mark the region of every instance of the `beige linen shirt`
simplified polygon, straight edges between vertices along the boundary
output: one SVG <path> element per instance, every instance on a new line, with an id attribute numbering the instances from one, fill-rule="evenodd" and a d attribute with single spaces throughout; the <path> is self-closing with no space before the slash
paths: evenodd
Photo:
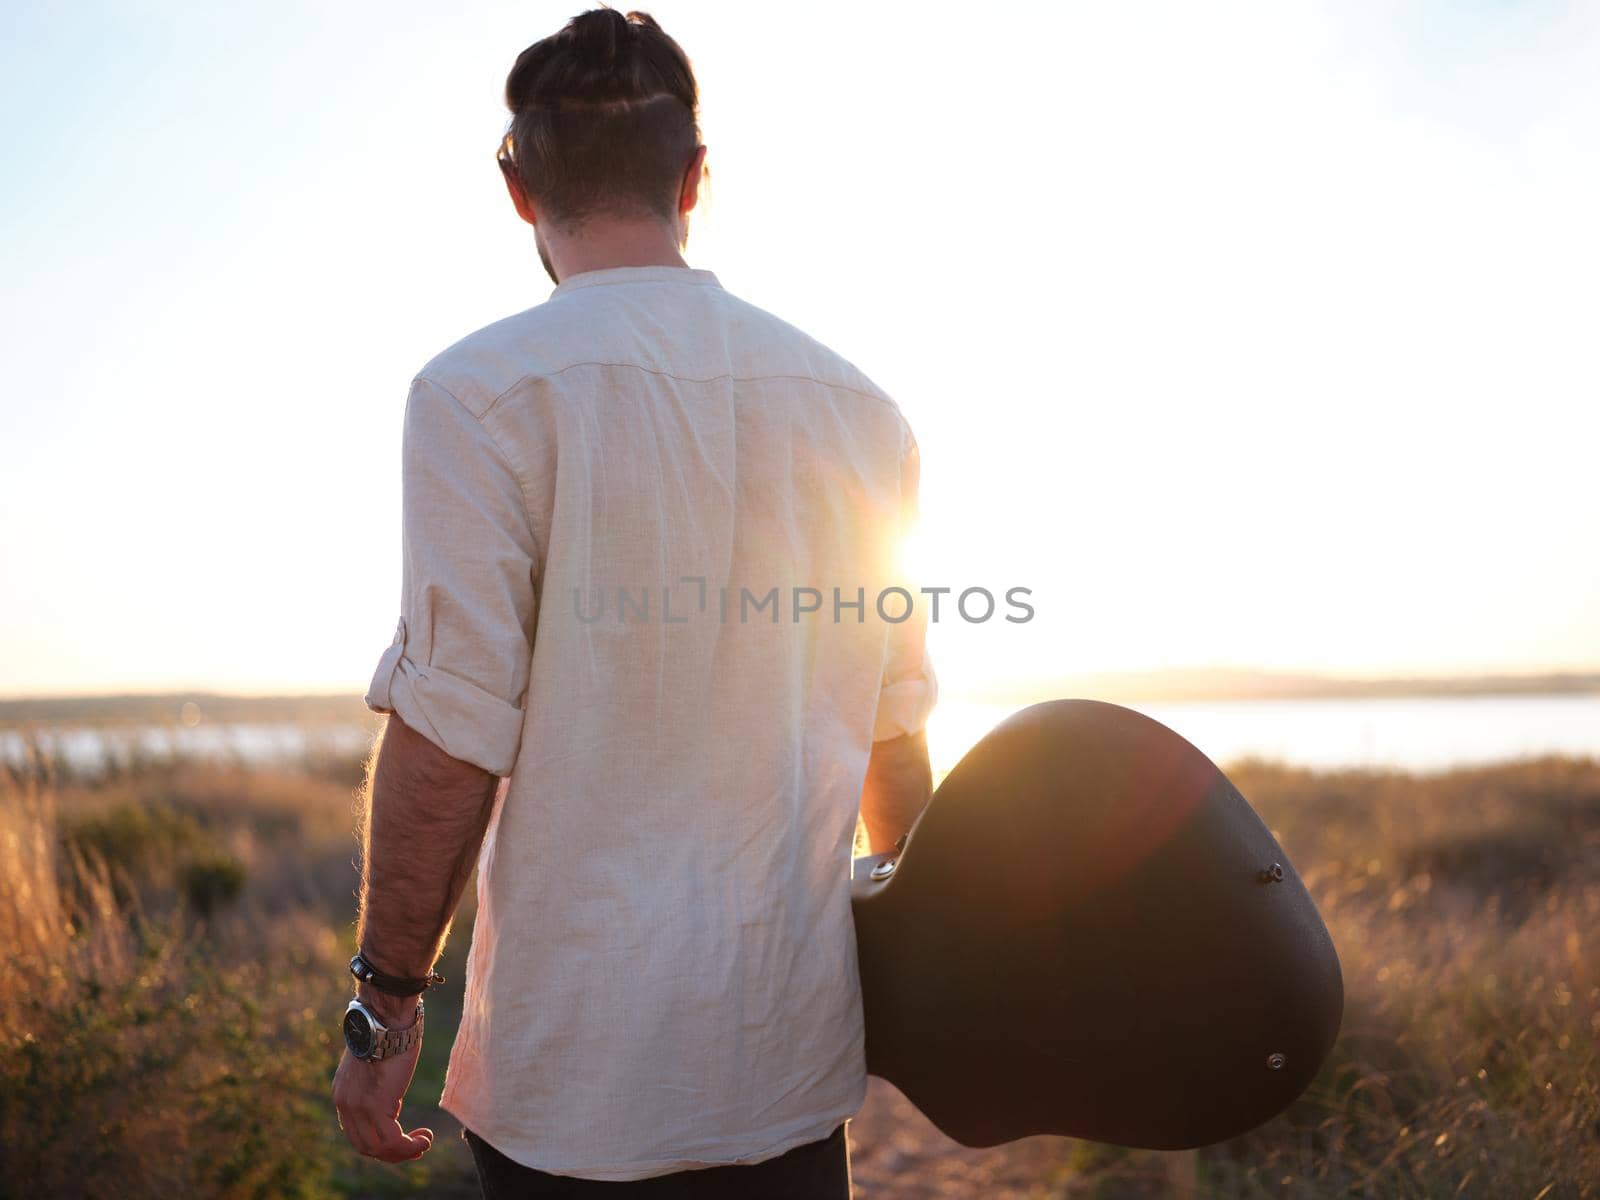
<path id="1" fill-rule="evenodd" d="M 476 332 L 433 359 L 415 378 L 406 407 L 403 460 L 404 585 L 399 630 L 374 675 L 367 704 L 398 716 L 451 755 L 507 777 L 479 862 L 477 920 L 442 1106 L 513 1160 L 557 1174 L 625 1181 L 711 1164 L 757 1162 L 828 1134 L 864 1101 L 863 1029 L 848 886 L 852 841 L 871 741 L 920 730 L 936 698 L 921 609 L 894 569 L 895 545 L 916 504 L 917 456 L 911 431 L 893 401 L 847 361 L 775 317 L 732 296 L 708 270 L 651 266 L 595 270 L 566 278 L 545 303 Z"/>

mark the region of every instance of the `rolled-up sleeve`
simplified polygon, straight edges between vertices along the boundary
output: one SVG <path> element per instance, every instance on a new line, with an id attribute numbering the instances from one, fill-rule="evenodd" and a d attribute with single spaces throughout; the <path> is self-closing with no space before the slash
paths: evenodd
<path id="1" fill-rule="evenodd" d="M 430 380 L 417 378 L 407 400 L 403 441 L 403 583 L 400 621 L 392 644 L 381 656 L 364 701 L 372 710 L 396 715 L 451 756 L 503 777 L 511 772 L 520 747 L 536 617 L 538 553 L 522 489 L 514 470 L 485 426 L 447 390 Z"/>
<path id="2" fill-rule="evenodd" d="M 923 598 L 907 580 L 901 583 L 915 599 L 907 618 L 890 627 L 872 740 L 883 741 L 922 731 L 938 699 L 937 679 L 926 648 L 927 614 Z M 901 466 L 901 538 L 910 533 L 917 519 L 920 478 L 920 454 L 908 430 Z"/>
<path id="3" fill-rule="evenodd" d="M 937 681 L 931 662 L 924 651 L 916 664 L 900 673 L 887 674 L 880 694 L 872 741 L 883 741 L 916 733 L 924 729 L 937 701 Z"/>

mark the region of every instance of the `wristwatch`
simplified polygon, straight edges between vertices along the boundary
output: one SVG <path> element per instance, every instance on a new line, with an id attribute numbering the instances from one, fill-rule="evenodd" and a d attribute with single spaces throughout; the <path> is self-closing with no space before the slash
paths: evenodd
<path id="1" fill-rule="evenodd" d="M 423 1025 L 423 1002 L 419 1000 L 414 1022 L 402 1031 L 387 1028 L 369 1007 L 356 998 L 348 1003 L 342 1025 L 345 1044 L 354 1058 L 374 1062 L 406 1053 L 415 1045 L 421 1036 Z"/>

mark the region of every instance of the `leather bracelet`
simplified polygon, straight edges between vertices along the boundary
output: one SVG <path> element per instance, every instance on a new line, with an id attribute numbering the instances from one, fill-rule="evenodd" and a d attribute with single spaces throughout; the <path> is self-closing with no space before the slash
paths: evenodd
<path id="1" fill-rule="evenodd" d="M 360 950 L 350 960 L 350 972 L 358 980 L 385 994 L 398 997 L 418 996 L 429 988 L 445 982 L 444 977 L 433 971 L 421 978 L 410 978 L 386 975 L 377 970 Z"/>

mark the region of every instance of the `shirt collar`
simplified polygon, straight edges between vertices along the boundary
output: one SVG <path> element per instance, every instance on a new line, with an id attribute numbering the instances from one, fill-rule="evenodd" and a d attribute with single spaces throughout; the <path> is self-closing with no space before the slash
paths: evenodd
<path id="1" fill-rule="evenodd" d="M 570 275 L 559 283 L 550 294 L 553 298 L 581 288 L 609 284 L 666 282 L 706 286 L 721 286 L 714 273 L 705 269 L 659 265 L 608 268 L 588 271 Z"/>

